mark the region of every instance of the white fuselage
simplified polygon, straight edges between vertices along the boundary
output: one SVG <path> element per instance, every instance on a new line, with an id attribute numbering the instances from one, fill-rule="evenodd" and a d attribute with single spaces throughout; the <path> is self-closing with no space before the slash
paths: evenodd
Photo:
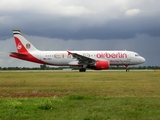
<path id="1" fill-rule="evenodd" d="M 131 51 L 72 51 L 73 53 L 77 53 L 81 55 L 86 56 L 86 57 L 94 59 L 98 61 L 99 60 L 105 60 L 109 61 L 110 65 L 135 65 L 143 63 L 145 60 L 144 58 L 140 56 L 136 53 Z M 51 65 L 63 66 L 72 65 L 79 65 L 77 59 L 73 58 L 72 55 L 68 55 L 67 51 L 37 51 L 30 53 L 31 54 L 38 59 L 42 61 Z"/>

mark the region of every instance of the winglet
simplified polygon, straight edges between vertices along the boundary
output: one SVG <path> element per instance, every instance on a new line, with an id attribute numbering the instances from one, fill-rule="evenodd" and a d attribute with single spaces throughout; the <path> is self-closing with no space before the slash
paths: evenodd
<path id="1" fill-rule="evenodd" d="M 73 54 L 68 50 L 67 49 L 68 55 L 69 55 Z"/>

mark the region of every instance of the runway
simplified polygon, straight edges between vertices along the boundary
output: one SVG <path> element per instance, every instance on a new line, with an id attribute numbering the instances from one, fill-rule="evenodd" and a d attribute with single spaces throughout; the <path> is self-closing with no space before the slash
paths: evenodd
<path id="1" fill-rule="evenodd" d="M 0 72 L 79 72 L 79 70 L 63 69 L 65 70 L 0 70 Z M 86 70 L 86 72 L 127 72 L 124 70 Z M 160 72 L 160 70 L 133 70 L 131 68 L 129 72 Z"/>

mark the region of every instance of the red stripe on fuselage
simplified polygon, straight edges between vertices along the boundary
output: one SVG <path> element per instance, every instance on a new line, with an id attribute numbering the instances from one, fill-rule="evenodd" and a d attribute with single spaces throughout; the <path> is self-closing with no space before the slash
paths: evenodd
<path id="1" fill-rule="evenodd" d="M 18 54 L 11 53 L 10 56 L 16 58 L 23 60 L 24 60 L 37 63 L 44 64 L 49 64 L 38 59 L 29 53 L 23 53 L 27 56 L 18 55 Z"/>

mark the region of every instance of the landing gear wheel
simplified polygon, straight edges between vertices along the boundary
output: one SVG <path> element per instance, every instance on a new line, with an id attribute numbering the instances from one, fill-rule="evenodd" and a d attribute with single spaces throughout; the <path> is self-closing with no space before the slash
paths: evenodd
<path id="1" fill-rule="evenodd" d="M 80 67 L 79 72 L 86 72 L 86 68 L 81 68 Z"/>
<path id="2" fill-rule="evenodd" d="M 129 72 L 129 69 L 126 69 L 126 72 Z"/>
<path id="3" fill-rule="evenodd" d="M 127 64 L 126 67 L 126 72 L 129 72 L 129 69 Z"/>

